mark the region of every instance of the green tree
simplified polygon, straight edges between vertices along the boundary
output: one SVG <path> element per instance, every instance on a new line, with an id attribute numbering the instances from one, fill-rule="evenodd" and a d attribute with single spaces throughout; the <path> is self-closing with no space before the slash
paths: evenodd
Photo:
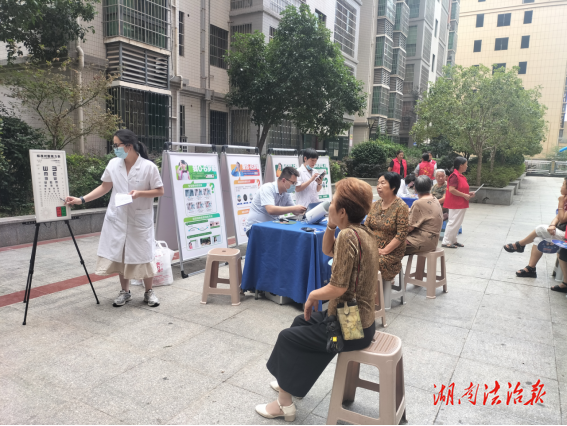
<path id="1" fill-rule="evenodd" d="M 25 0 L 1 0 L 0 5 L 0 41 L 6 44 L 9 63 L 13 62 L 17 56 L 23 56 L 22 44 L 28 52 L 32 60 L 42 62 L 55 60 L 55 58 L 67 56 L 67 42 L 80 39 L 85 42 L 88 31 L 94 33 L 94 27 L 80 24 L 79 20 L 86 24 L 94 19 L 96 12 L 96 5 L 101 0 Z"/>
<path id="2" fill-rule="evenodd" d="M 257 147 L 262 151 L 269 129 L 284 119 L 289 119 L 304 133 L 313 133 L 323 137 L 337 135 L 351 126 L 344 119 L 345 114 L 362 114 L 367 97 L 362 88 L 362 82 L 355 78 L 344 63 L 344 59 L 338 46 L 331 41 L 331 33 L 308 8 L 304 3 L 299 9 L 288 7 L 284 12 L 275 36 L 269 43 L 265 43 L 265 36 L 258 32 L 251 34 L 235 34 L 231 50 L 227 57 L 230 88 L 227 98 L 231 105 L 249 110 L 252 122 L 258 126 Z"/>
<path id="3" fill-rule="evenodd" d="M 18 102 L 12 102 L 12 109 L 30 113 L 39 118 L 51 140 L 49 149 L 61 149 L 83 137 L 91 135 L 96 135 L 109 139 L 114 131 L 118 129 L 120 118 L 109 111 L 106 107 L 106 102 L 111 96 L 108 89 L 117 76 L 113 75 L 106 75 L 103 71 L 94 73 L 93 78 L 85 78 L 85 68 L 80 85 L 74 75 L 77 71 L 72 65 L 71 60 L 66 60 L 59 66 L 55 66 L 51 63 L 41 64 L 28 63 L 23 65 L 10 65 L 3 68 L 0 74 L 0 84 L 8 87 L 8 96 Z M 75 118 L 77 111 L 83 109 L 83 121 L 81 127 Z"/>
<path id="4" fill-rule="evenodd" d="M 478 165 L 476 171 L 476 184 L 480 185 L 484 152 L 490 154 L 490 165 L 492 170 L 496 153 L 533 155 L 541 152 L 541 142 L 544 138 L 546 126 L 544 118 L 546 107 L 539 103 L 540 94 L 539 88 L 524 90 L 522 81 L 517 74 L 517 66 L 507 72 L 499 68 L 495 72 L 484 66 L 465 68 L 459 66 L 445 67 L 445 75 L 437 79 L 416 107 L 418 119 L 411 131 L 412 136 L 418 141 L 423 141 L 441 136 L 447 137 L 456 151 L 474 153 L 478 159 Z"/>

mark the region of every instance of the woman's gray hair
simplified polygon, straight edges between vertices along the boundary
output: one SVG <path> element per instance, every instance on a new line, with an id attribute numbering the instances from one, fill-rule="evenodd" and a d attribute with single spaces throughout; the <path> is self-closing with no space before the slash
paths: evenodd
<path id="1" fill-rule="evenodd" d="M 418 195 L 426 195 L 431 193 L 432 184 L 432 180 L 427 176 L 425 175 L 421 175 L 416 178 L 414 186 L 415 190 Z"/>

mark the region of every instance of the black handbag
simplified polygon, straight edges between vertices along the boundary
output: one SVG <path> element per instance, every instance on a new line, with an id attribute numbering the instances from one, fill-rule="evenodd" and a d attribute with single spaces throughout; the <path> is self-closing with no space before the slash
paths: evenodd
<path id="1" fill-rule="evenodd" d="M 556 229 L 558 229 L 564 232 L 566 231 L 567 226 L 567 222 L 565 223 L 560 223 L 556 225 Z"/>

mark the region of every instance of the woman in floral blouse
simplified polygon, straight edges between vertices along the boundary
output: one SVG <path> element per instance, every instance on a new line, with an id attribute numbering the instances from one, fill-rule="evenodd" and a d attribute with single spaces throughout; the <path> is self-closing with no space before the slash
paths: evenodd
<path id="1" fill-rule="evenodd" d="M 365 223 L 372 231 L 376 237 L 378 242 L 380 258 L 379 259 L 379 268 L 381 272 L 383 280 L 389 281 L 394 279 L 398 275 L 402 268 L 401 261 L 405 253 L 406 245 L 406 239 L 408 231 L 408 219 L 409 209 L 406 203 L 396 195 L 400 186 L 401 178 L 397 173 L 391 172 L 387 172 L 380 176 L 377 185 L 377 191 L 380 199 L 374 203 L 368 216 Z"/>

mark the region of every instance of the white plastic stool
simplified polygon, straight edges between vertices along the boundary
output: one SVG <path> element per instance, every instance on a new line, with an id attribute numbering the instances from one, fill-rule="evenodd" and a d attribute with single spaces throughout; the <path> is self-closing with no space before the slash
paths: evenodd
<path id="1" fill-rule="evenodd" d="M 392 298 L 396 299 L 399 298 L 402 305 L 406 304 L 405 298 L 406 288 L 406 283 L 405 283 L 403 267 L 402 267 L 398 276 L 399 284 L 398 286 L 393 285 L 393 280 L 383 280 L 380 273 L 379 280 L 383 282 L 384 302 L 384 306 L 386 310 L 391 310 L 391 302 Z M 392 295 L 392 290 L 393 289 L 397 292 Z"/>

